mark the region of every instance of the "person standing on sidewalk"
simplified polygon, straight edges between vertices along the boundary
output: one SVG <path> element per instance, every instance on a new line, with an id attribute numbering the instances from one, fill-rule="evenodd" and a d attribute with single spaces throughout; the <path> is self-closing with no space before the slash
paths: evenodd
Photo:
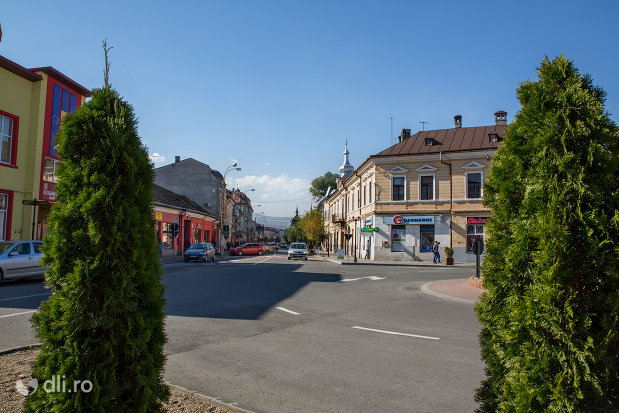
<path id="1" fill-rule="evenodd" d="M 365 259 L 370 259 L 371 241 L 368 237 L 366 244 Z"/>
<path id="2" fill-rule="evenodd" d="M 440 243 L 437 241 L 435 241 L 433 247 L 432 246 L 432 250 L 434 253 L 434 257 L 433 261 L 436 265 L 437 261 L 439 263 L 441 263 L 440 256 L 440 251 L 439 247 Z"/>

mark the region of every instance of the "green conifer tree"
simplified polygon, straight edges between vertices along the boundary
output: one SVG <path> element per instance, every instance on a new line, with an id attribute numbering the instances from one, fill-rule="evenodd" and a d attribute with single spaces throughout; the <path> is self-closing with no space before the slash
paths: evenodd
<path id="1" fill-rule="evenodd" d="M 592 85 L 590 76 L 580 74 L 573 62 L 562 56 L 550 61 L 547 57 L 538 69 L 538 80 L 521 83 L 517 93 L 522 107 L 512 124 L 508 126 L 502 146 L 493 158 L 484 191 L 484 202 L 492 211 L 487 230 L 486 256 L 482 267 L 486 291 L 475 309 L 483 326 L 480 339 L 487 377 L 475 394 L 482 412 L 508 411 L 513 412 L 603 412 L 619 410 L 619 274 L 618 270 L 619 250 L 619 174 L 617 129 L 604 108 L 605 91 Z"/>
<path id="2" fill-rule="evenodd" d="M 132 107 L 107 85 L 107 52 L 106 48 L 106 87 L 93 91 L 92 99 L 63 119 L 60 131 L 56 138 L 57 152 L 64 161 L 58 168 L 57 201 L 49 220 L 49 232 L 43 244 L 44 265 L 48 267 L 46 282 L 53 292 L 32 319 L 42 344 L 41 352 L 36 361 L 34 375 L 40 384 L 54 376 L 63 378 L 71 392 L 45 392 L 40 388 L 27 399 L 27 412 L 160 412 L 162 403 L 169 395 L 162 376 L 165 359 L 162 349 L 165 343 L 162 276 L 155 239 L 151 204 L 154 173 L 146 151 L 137 133 L 137 121 Z M 92 384 L 91 392 L 74 391 L 73 380 L 89 380 Z"/>

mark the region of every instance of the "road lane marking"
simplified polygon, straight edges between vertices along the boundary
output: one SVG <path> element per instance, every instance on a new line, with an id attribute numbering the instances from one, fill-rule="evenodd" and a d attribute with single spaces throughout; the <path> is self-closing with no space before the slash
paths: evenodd
<path id="1" fill-rule="evenodd" d="M 345 282 L 363 280 L 361 279 L 380 280 L 384 279 L 387 277 L 369 276 L 365 276 L 367 277 L 353 278 L 343 279 L 336 282 Z"/>
<path id="2" fill-rule="evenodd" d="M 397 335 L 404 336 L 434 340 L 438 340 L 441 338 L 428 336 L 419 335 L 404 333 L 390 331 L 367 328 L 358 326 L 354 326 L 351 328 L 370 331 L 384 333 L 384 334 Z"/>
<path id="3" fill-rule="evenodd" d="M 10 317 L 15 316 L 32 313 L 36 312 L 36 310 L 30 310 L 32 311 L 28 311 L 16 313 L 0 316 L 0 318 L 6 318 Z"/>
<path id="4" fill-rule="evenodd" d="M 252 265 L 256 265 L 264 262 L 269 260 L 273 258 L 273 256 L 271 256 L 268 258 L 263 260 L 252 264 Z"/>
<path id="5" fill-rule="evenodd" d="M 300 315 L 300 313 L 287 309 L 283 307 L 275 307 L 278 309 L 282 311 L 287 312 L 294 315 Z"/>
<path id="6" fill-rule="evenodd" d="M 51 293 L 45 293 L 41 294 L 38 294 L 23 296 L 9 298 L 1 299 L 0 300 L 1 301 L 18 300 L 18 299 L 34 297 L 39 296 L 47 295 L 51 295 Z"/>

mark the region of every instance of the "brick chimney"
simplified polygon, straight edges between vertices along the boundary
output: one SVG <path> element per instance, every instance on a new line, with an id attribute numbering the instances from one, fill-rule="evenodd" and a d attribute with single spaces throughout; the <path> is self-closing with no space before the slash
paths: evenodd
<path id="1" fill-rule="evenodd" d="M 454 122 L 455 126 L 453 127 L 457 128 L 461 128 L 462 126 L 462 116 L 460 115 L 455 115 L 454 118 Z"/>
<path id="2" fill-rule="evenodd" d="M 175 156 L 175 163 L 176 163 L 180 162 L 181 158 L 180 156 Z"/>
<path id="3" fill-rule="evenodd" d="M 495 124 L 498 125 L 506 125 L 506 118 L 507 112 L 503 111 L 498 111 L 494 113 L 495 117 Z"/>
<path id="4" fill-rule="evenodd" d="M 399 142 L 401 142 L 411 137 L 411 130 L 409 129 L 401 129 L 401 134 L 399 137 Z"/>

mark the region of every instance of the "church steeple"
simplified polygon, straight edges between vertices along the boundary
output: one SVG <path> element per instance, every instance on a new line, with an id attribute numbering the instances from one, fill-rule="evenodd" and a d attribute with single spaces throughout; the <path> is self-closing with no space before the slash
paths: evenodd
<path id="1" fill-rule="evenodd" d="M 342 178 L 346 178 L 350 176 L 352 172 L 354 172 L 355 169 L 349 161 L 349 153 L 347 145 L 347 140 L 346 140 L 344 155 L 344 162 L 341 167 L 340 165 L 339 171 L 341 172 L 341 176 Z"/>

